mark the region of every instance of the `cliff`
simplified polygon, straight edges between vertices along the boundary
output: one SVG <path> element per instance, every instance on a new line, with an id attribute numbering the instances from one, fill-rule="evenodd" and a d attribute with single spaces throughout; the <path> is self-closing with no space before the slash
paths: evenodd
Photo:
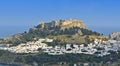
<path id="1" fill-rule="evenodd" d="M 68 28 L 79 27 L 84 29 L 88 29 L 87 28 L 84 24 L 83 22 L 76 20 L 70 20 L 66 21 L 60 22 L 60 25 L 61 29 L 65 29 L 67 28 L 70 29 Z"/>
<path id="2" fill-rule="evenodd" d="M 63 20 L 55 20 L 57 21 L 53 21 L 49 23 L 40 23 L 37 27 L 37 28 L 41 28 L 48 27 L 48 28 L 53 27 L 60 27 L 61 30 L 67 29 L 75 27 L 84 28 L 82 29 L 87 29 L 87 28 L 84 24 L 83 22 L 76 20 L 65 20 L 67 21 Z"/>

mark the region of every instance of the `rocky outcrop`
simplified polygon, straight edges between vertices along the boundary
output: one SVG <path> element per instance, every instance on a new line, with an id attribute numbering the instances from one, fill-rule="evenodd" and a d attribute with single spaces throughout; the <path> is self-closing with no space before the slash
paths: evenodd
<path id="1" fill-rule="evenodd" d="M 75 27 L 84 28 L 82 29 L 87 29 L 87 28 L 84 24 L 84 23 L 78 20 L 55 20 L 57 21 L 53 21 L 49 23 L 41 23 L 36 27 L 39 28 L 44 28 L 45 26 L 54 27 L 58 27 L 62 30 L 71 28 Z"/>
<path id="2" fill-rule="evenodd" d="M 111 34 L 109 36 L 110 40 L 111 39 L 120 41 L 120 32 L 115 32 Z"/>
<path id="3" fill-rule="evenodd" d="M 84 24 L 83 22 L 76 20 L 67 20 L 69 21 L 65 21 L 61 23 L 61 29 L 70 28 L 75 27 L 79 27 L 84 29 L 88 29 L 87 28 Z"/>

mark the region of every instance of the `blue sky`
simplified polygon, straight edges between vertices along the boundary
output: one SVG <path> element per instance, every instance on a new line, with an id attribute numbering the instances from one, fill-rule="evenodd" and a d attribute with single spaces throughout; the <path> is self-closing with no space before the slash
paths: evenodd
<path id="1" fill-rule="evenodd" d="M 26 31 L 28 31 L 29 28 L 33 27 L 39 23 L 40 22 L 49 22 L 53 20 L 64 19 L 68 20 L 69 19 L 77 19 L 82 21 L 86 24 L 89 29 L 102 33 L 103 33 L 106 35 L 112 32 L 120 31 L 120 11 L 120 0 L 0 0 L 0 37 L 2 37 L 9 36 L 14 34 L 19 33 Z"/>

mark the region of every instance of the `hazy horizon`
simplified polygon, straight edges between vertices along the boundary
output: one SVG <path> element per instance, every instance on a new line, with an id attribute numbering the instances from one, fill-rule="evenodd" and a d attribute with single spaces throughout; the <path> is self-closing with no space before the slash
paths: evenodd
<path id="1" fill-rule="evenodd" d="M 4 1 L 0 1 L 0 38 L 1 38 L 12 35 L 19 33 L 21 33 L 25 31 L 28 31 L 28 29 L 33 27 L 37 25 L 40 22 L 49 22 L 53 20 L 56 20 L 63 19 L 67 20 L 71 18 L 73 19 L 82 20 L 89 29 L 95 31 L 102 33 L 105 35 L 107 35 L 110 33 L 115 32 L 119 32 L 120 30 L 120 29 L 117 28 L 120 28 L 119 23 L 120 25 L 120 18 L 119 20 L 120 14 L 120 3 L 119 5 L 120 1 L 118 0 L 82 0 L 2 0 Z"/>

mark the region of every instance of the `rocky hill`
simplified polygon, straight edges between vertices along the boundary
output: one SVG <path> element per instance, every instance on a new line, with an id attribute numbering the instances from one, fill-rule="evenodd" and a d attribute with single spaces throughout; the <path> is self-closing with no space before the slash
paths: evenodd
<path id="1" fill-rule="evenodd" d="M 65 44 L 70 43 L 75 44 L 84 43 L 88 43 L 92 42 L 95 38 L 102 39 L 106 39 L 105 37 L 100 35 L 99 33 L 89 30 L 84 24 L 84 23 L 78 20 L 58 20 L 56 21 L 52 21 L 48 23 L 41 23 L 33 28 L 30 28 L 29 32 L 27 34 L 27 32 L 19 34 L 9 37 L 5 38 L 1 40 L 0 39 L 0 43 L 8 43 L 15 44 L 24 43 L 30 41 L 32 41 L 39 38 L 50 38 L 54 39 L 54 42 L 52 43 L 53 45 L 60 44 Z"/>
<path id="2" fill-rule="evenodd" d="M 110 40 L 111 39 L 120 41 L 120 32 L 115 32 L 111 34 L 109 36 Z"/>

